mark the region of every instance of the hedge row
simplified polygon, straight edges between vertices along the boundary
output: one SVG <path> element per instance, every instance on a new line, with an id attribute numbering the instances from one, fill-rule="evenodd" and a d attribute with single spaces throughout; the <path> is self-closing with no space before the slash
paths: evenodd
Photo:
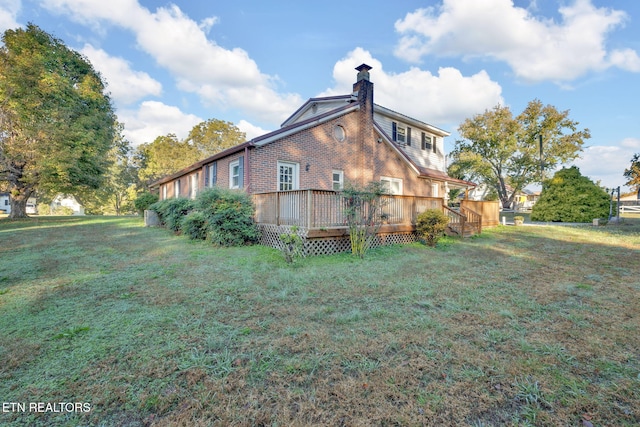
<path id="1" fill-rule="evenodd" d="M 244 192 L 218 188 L 211 188 L 202 192 L 193 200 L 185 198 L 179 198 L 163 200 L 150 205 L 149 209 L 154 210 L 158 214 L 161 224 L 172 231 L 184 234 L 193 239 L 210 240 L 213 244 L 221 246 L 236 246 L 254 243 L 259 239 L 259 231 L 253 220 L 254 207 L 250 197 Z"/>

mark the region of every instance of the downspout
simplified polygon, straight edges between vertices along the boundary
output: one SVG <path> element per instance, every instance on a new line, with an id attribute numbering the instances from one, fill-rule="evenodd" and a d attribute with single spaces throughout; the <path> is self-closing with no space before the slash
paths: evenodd
<path id="1" fill-rule="evenodd" d="M 247 193 L 251 194 L 251 190 L 250 174 L 249 169 L 250 171 L 249 147 L 247 145 L 244 150 L 245 150 L 245 154 L 244 177 L 245 186 Z"/>

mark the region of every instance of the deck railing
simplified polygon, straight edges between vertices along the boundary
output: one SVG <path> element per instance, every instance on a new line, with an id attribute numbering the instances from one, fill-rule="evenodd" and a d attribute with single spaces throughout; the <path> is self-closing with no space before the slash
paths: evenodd
<path id="1" fill-rule="evenodd" d="M 324 190 L 295 190 L 289 191 L 253 194 L 253 198 L 256 209 L 255 222 L 266 224 L 285 225 L 295 225 L 309 229 L 320 228 L 339 227 L 347 225 L 344 213 L 345 201 L 339 192 Z M 382 211 L 388 224 L 415 224 L 417 214 L 429 209 L 435 208 L 442 209 L 443 205 L 443 198 L 412 196 L 400 196 L 384 195 L 382 199 Z"/>

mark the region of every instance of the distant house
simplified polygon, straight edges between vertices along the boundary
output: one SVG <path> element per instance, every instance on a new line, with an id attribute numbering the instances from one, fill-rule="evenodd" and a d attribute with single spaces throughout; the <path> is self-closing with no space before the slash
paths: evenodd
<path id="1" fill-rule="evenodd" d="M 11 214 L 11 200 L 10 193 L 5 192 L 0 194 L 0 213 Z M 27 202 L 26 209 L 26 214 L 37 214 L 36 201 L 36 197 L 30 197 Z"/>
<path id="2" fill-rule="evenodd" d="M 58 211 L 62 208 L 66 208 L 71 209 L 73 215 L 85 215 L 85 211 L 83 206 L 79 203 L 73 195 L 69 195 L 59 194 L 53 200 L 50 205 L 51 212 L 52 214 Z"/>
<path id="3" fill-rule="evenodd" d="M 0 192 L 0 213 L 10 213 L 10 202 L 9 193 Z"/>

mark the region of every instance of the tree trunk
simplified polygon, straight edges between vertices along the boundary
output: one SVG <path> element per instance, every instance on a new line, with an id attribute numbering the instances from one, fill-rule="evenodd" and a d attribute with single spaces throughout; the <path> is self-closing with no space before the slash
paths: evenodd
<path id="1" fill-rule="evenodd" d="M 15 182 L 11 182 L 9 188 L 11 211 L 9 215 L 10 219 L 28 218 L 26 208 L 28 200 L 32 195 L 34 191 L 30 185 L 25 185 L 19 181 Z"/>
<path id="2" fill-rule="evenodd" d="M 11 219 L 28 218 L 26 211 L 26 207 L 27 203 L 30 193 L 25 197 L 17 196 L 17 197 L 12 194 L 10 200 L 11 207 L 11 211 L 9 217 Z"/>

